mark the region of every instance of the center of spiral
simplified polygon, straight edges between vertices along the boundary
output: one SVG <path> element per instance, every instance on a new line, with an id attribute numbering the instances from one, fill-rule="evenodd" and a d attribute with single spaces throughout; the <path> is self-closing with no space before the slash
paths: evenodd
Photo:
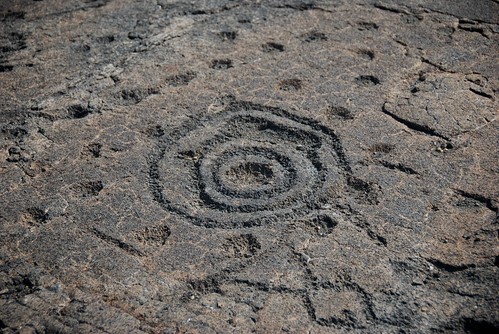
<path id="1" fill-rule="evenodd" d="M 274 172 L 272 168 L 269 164 L 254 162 L 244 162 L 234 167 L 229 169 L 226 173 L 227 180 L 239 185 L 244 188 L 258 186 L 267 184 L 271 183 L 274 177 Z"/>

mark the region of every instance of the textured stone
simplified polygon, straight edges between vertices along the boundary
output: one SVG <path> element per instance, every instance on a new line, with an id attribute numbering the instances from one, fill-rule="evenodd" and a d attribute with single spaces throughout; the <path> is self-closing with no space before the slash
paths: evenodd
<path id="1" fill-rule="evenodd" d="M 0 331 L 7 333 L 228 333 L 232 332 L 357 333 L 497 332 L 499 326 L 497 222 L 499 199 L 498 113 L 498 1 L 362 0 L 163 1 L 101 0 L 62 1 L 0 0 Z"/>

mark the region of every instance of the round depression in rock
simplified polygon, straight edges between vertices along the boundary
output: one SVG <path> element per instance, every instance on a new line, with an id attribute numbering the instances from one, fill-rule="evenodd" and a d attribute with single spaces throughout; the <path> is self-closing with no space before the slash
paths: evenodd
<path id="1" fill-rule="evenodd" d="M 164 136 L 160 142 L 160 152 L 151 161 L 151 187 L 156 199 L 165 209 L 185 216 L 196 224 L 208 227 L 233 228 L 255 226 L 277 219 L 302 215 L 311 210 L 319 208 L 334 197 L 335 190 L 343 181 L 347 166 L 342 159 L 341 145 L 333 131 L 310 119 L 299 117 L 279 109 L 235 104 L 226 111 L 206 117 Z"/>

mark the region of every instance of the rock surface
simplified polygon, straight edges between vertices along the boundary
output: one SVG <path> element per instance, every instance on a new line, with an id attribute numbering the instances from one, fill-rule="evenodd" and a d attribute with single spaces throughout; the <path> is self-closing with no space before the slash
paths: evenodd
<path id="1" fill-rule="evenodd" d="M 278 333 L 360 333 L 497 332 L 499 327 L 498 276 L 499 134 L 497 121 L 499 3 L 494 0 L 353 0 L 253 0 L 147 1 L 118 0 L 1 0 L 0 5 L 0 323 L 1 333 Z"/>

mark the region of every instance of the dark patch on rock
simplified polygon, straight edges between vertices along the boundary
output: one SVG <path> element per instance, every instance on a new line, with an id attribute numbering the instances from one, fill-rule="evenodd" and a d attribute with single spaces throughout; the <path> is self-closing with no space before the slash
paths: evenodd
<path id="1" fill-rule="evenodd" d="M 212 61 L 211 66 L 212 69 L 223 70 L 228 69 L 233 67 L 233 63 L 232 60 L 228 59 L 217 59 Z"/>

